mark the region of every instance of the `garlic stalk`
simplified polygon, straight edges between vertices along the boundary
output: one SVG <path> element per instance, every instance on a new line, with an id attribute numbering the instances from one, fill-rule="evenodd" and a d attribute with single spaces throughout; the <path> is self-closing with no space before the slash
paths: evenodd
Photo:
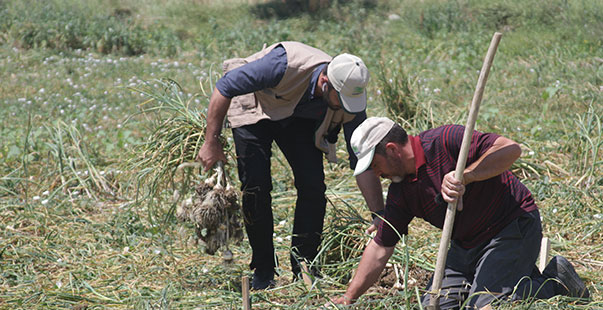
<path id="1" fill-rule="evenodd" d="M 221 160 L 216 163 L 216 167 L 214 168 L 216 172 L 217 178 L 217 183 L 214 187 L 214 189 L 223 189 L 222 183 L 224 178 L 225 173 L 224 172 L 224 166 Z"/>

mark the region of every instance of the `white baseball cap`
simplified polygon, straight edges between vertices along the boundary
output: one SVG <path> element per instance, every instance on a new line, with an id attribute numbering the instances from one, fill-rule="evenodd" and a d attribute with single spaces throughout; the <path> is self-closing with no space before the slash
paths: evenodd
<path id="1" fill-rule="evenodd" d="M 351 139 L 351 145 L 354 152 L 358 159 L 354 172 L 354 177 L 364 172 L 370 165 L 374 157 L 375 147 L 389 132 L 395 124 L 393 121 L 385 117 L 372 117 L 367 119 L 356 128 L 353 133 Z"/>
<path id="2" fill-rule="evenodd" d="M 345 53 L 334 57 L 328 66 L 327 72 L 327 76 L 330 82 L 338 93 L 340 100 L 345 111 L 351 113 L 357 113 L 366 110 L 366 87 L 369 81 L 370 76 L 367 68 L 362 60 L 358 57 L 350 54 Z"/>

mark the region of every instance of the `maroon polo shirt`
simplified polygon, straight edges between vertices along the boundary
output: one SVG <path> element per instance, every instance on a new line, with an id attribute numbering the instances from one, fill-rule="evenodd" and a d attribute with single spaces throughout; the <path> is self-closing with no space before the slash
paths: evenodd
<path id="1" fill-rule="evenodd" d="M 408 234 L 408 225 L 414 217 L 419 217 L 441 229 L 444 223 L 447 204 L 441 200 L 436 201 L 444 175 L 456 169 L 456 163 L 463 138 L 464 126 L 456 125 L 447 125 L 420 133 L 418 136 L 408 136 L 415 157 L 416 171 L 414 175 L 409 175 L 401 183 L 390 183 L 385 209 L 385 221 L 380 224 L 375 240 L 381 246 L 394 246 L 399 239 L 399 235 Z M 472 248 L 492 238 L 514 219 L 522 214 L 538 209 L 529 190 L 508 170 L 503 173 L 487 180 L 467 184 L 463 200 L 463 211 L 456 213 L 452 234 L 452 239 L 465 248 Z M 475 161 L 490 148 L 499 135 L 474 131 L 466 165 L 468 166 Z"/>

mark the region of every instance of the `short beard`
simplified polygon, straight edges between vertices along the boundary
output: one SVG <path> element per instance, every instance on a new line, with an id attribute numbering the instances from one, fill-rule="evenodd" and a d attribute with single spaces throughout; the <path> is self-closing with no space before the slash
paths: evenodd
<path id="1" fill-rule="evenodd" d="M 329 98 L 329 95 L 331 91 L 336 91 L 328 84 L 324 84 L 323 89 L 323 98 L 326 102 L 329 108 L 335 111 L 336 111 L 341 109 L 341 105 L 337 105 L 331 102 Z"/>
<path id="2" fill-rule="evenodd" d="M 396 174 L 397 175 L 391 175 L 390 180 L 394 183 L 399 183 L 403 181 L 405 177 L 402 166 L 399 161 L 398 161 L 390 156 L 392 155 L 386 154 L 386 159 L 390 167 L 392 167 Z"/>

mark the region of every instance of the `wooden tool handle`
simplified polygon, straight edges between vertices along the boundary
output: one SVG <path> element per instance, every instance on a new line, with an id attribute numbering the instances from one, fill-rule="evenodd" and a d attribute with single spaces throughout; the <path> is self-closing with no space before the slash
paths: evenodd
<path id="1" fill-rule="evenodd" d="M 500 32 L 496 32 L 493 37 L 486 55 L 479 77 L 465 128 L 461 147 L 455 171 L 455 179 L 462 180 L 473 132 L 484 90 L 491 66 L 499 43 L 502 36 Z M 439 301 L 440 293 L 447 254 L 452 232 L 457 204 L 455 203 L 449 203 L 447 209 L 438 253 L 431 294 L 433 294 L 429 306 L 430 309 L 439 309 Z"/>
<path id="2" fill-rule="evenodd" d="M 242 279 L 242 297 L 243 309 L 246 310 L 250 310 L 251 308 L 251 303 L 249 291 L 250 289 L 249 280 L 248 276 L 243 276 Z"/>

